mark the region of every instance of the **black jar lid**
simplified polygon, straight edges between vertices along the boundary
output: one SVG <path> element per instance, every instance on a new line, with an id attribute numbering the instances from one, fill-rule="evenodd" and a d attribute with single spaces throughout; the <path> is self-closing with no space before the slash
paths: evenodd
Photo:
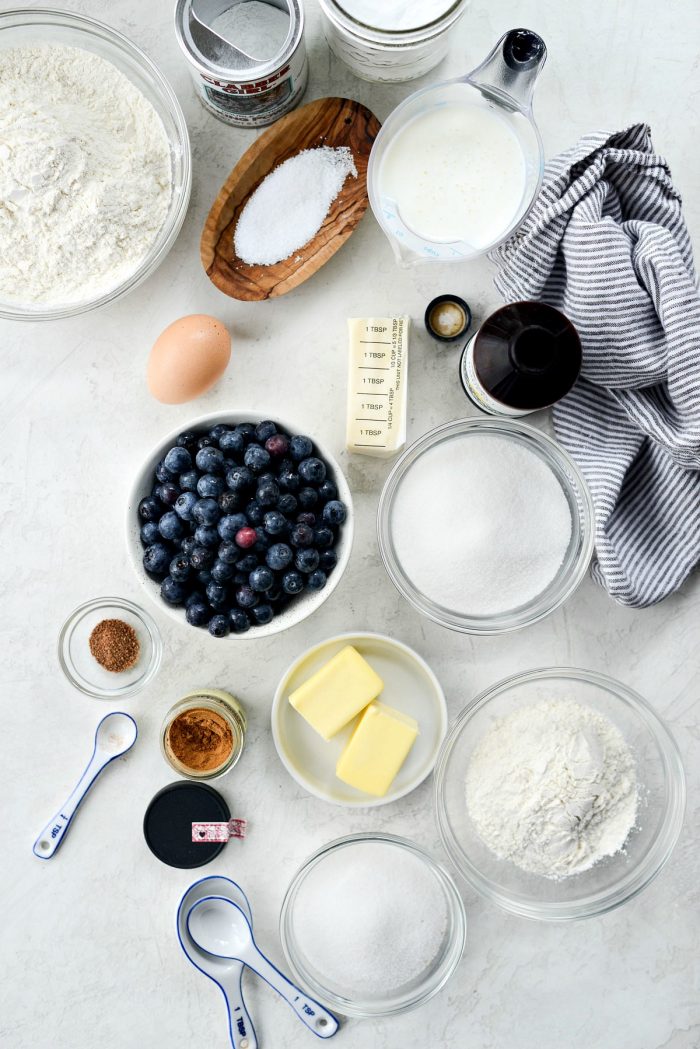
<path id="1" fill-rule="evenodd" d="M 174 782 L 161 789 L 152 799 L 145 813 L 143 825 L 144 837 L 149 848 L 160 861 L 173 867 L 188 869 L 203 866 L 220 854 L 225 845 L 224 841 L 200 843 L 192 842 L 192 823 L 203 822 L 229 822 L 230 810 L 224 798 L 208 784 L 181 780 Z"/>
<path id="2" fill-rule="evenodd" d="M 532 411 L 550 407 L 568 393 L 578 378 L 582 362 L 582 349 L 578 332 L 570 320 L 558 309 L 539 301 L 519 301 L 505 305 L 490 315 L 478 330 L 471 343 L 473 366 L 479 380 L 494 399 L 519 410 Z"/>
<path id="3" fill-rule="evenodd" d="M 443 342 L 453 342 L 463 337 L 470 327 L 472 320 L 472 314 L 467 302 L 458 296 L 450 294 L 444 294 L 433 299 L 426 308 L 424 319 L 425 326 L 431 337 Z M 444 312 L 449 311 L 453 316 L 454 322 L 446 328 L 441 328 L 438 321 L 441 306 Z"/>

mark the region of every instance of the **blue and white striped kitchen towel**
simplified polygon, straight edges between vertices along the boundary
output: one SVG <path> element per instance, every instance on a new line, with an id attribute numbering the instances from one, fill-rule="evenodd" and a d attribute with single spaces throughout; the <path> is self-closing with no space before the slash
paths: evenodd
<path id="1" fill-rule="evenodd" d="M 653 151 L 649 128 L 640 123 L 616 134 L 591 134 L 547 165 L 542 192 L 516 236 L 491 254 L 498 267 L 495 284 L 506 300 L 539 299 L 561 309 L 577 326 L 583 345 L 582 376 L 573 391 L 554 409 L 555 434 L 582 469 L 591 490 L 596 512 L 596 553 L 592 575 L 620 603 L 636 607 L 653 605 L 680 587 L 700 558 L 700 304 L 689 236 L 681 211 L 681 200 L 664 159 Z"/>

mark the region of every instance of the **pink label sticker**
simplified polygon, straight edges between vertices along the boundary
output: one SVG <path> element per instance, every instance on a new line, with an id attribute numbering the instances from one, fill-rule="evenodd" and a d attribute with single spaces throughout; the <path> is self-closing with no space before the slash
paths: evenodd
<path id="1" fill-rule="evenodd" d="M 226 842 L 233 838 L 242 839 L 246 836 L 247 823 L 246 819 L 237 819 L 233 818 L 226 822 L 192 822 L 192 842 L 199 843 Z"/>

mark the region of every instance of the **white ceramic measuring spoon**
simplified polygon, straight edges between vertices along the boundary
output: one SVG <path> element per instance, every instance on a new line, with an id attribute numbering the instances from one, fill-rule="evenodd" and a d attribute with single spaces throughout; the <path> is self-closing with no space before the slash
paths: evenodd
<path id="1" fill-rule="evenodd" d="M 186 921 L 189 911 L 196 901 L 214 894 L 229 899 L 238 904 L 252 925 L 252 915 L 249 902 L 242 888 L 229 878 L 222 876 L 210 876 L 193 883 L 181 899 L 177 913 L 177 932 L 180 945 L 186 957 L 195 968 L 217 984 L 225 999 L 227 1008 L 229 1033 L 233 1049 L 257 1049 L 258 1043 L 253 1023 L 244 1000 L 241 982 L 244 965 L 238 960 L 216 957 L 201 950 L 192 940 L 187 929 Z"/>
<path id="2" fill-rule="evenodd" d="M 237 959 L 245 963 L 285 999 L 305 1025 L 320 1038 L 329 1038 L 337 1032 L 339 1025 L 336 1018 L 294 984 L 275 967 L 262 953 L 255 942 L 250 924 L 242 910 L 232 900 L 219 896 L 207 896 L 192 905 L 187 916 L 187 928 L 190 936 L 200 949 L 211 955 Z"/>
<path id="3" fill-rule="evenodd" d="M 48 823 L 33 844 L 33 854 L 41 859 L 49 859 L 55 854 L 66 834 L 77 809 L 99 775 L 109 763 L 129 750 L 133 745 L 137 737 L 137 724 L 130 715 L 122 712 L 112 712 L 104 717 L 99 723 L 96 729 L 92 756 L 78 783 L 62 807 Z"/>

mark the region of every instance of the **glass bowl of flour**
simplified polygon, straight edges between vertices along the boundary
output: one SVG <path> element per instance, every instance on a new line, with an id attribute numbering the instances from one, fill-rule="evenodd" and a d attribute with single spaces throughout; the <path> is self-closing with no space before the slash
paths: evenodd
<path id="1" fill-rule="evenodd" d="M 0 13 L 0 198 L 3 202 L 0 227 L 0 317 L 21 320 L 48 320 L 71 316 L 106 305 L 136 287 L 156 269 L 170 249 L 184 221 L 191 189 L 191 154 L 186 123 L 175 94 L 158 69 L 142 51 L 114 29 L 83 15 L 44 9 Z"/>
<path id="2" fill-rule="evenodd" d="M 421 613 L 445 627 L 471 634 L 497 634 L 524 627 L 549 615 L 571 595 L 586 574 L 593 548 L 593 505 L 585 482 L 576 465 L 554 441 L 530 426 L 508 420 L 469 418 L 444 424 L 424 435 L 404 452 L 387 478 L 379 502 L 377 524 L 379 548 L 386 570 L 400 593 Z"/>
<path id="3" fill-rule="evenodd" d="M 620 682 L 601 674 L 569 667 L 534 670 L 498 683 L 470 702 L 458 717 L 446 739 L 435 770 L 436 817 L 443 844 L 458 871 L 478 892 L 508 911 L 524 917 L 566 922 L 606 913 L 637 895 L 655 878 L 669 858 L 680 834 L 685 806 L 685 779 L 679 750 L 668 728 L 643 698 Z"/>

